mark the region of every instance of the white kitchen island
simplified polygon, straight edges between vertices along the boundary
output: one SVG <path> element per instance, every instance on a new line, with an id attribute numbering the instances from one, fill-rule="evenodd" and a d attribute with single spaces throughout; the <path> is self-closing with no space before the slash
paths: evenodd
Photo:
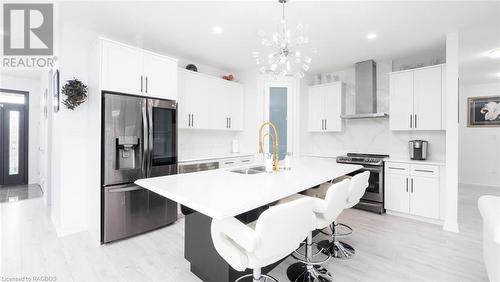
<path id="1" fill-rule="evenodd" d="M 239 168 L 221 169 L 136 180 L 136 184 L 197 211 L 186 216 L 185 225 L 185 257 L 191 264 L 191 271 L 204 281 L 222 282 L 227 281 L 233 281 L 243 274 L 231 268 L 217 253 L 213 246 L 210 234 L 210 224 L 212 218 L 220 219 L 228 217 L 236 217 L 246 223 L 255 220 L 259 214 L 273 203 L 288 196 L 298 193 L 320 184 L 361 169 L 361 165 L 339 164 L 333 159 L 323 159 L 302 157 L 292 159 L 291 169 L 269 173 L 263 172 L 252 174 L 244 174 L 236 172 Z M 267 272 L 276 265 L 273 265 L 262 271 Z M 243 168 L 260 166 L 258 165 L 251 165 Z M 286 234 L 277 234 L 277 236 L 286 236 Z"/>

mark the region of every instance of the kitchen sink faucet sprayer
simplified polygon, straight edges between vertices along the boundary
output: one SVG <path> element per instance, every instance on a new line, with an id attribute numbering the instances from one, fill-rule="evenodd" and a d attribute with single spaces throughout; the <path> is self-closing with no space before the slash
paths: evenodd
<path id="1" fill-rule="evenodd" d="M 267 125 L 274 130 L 273 131 L 274 138 L 271 138 L 273 145 L 272 152 L 273 150 L 273 167 L 274 171 L 279 171 L 279 142 L 277 130 L 275 125 L 269 121 L 263 123 L 260 127 L 259 132 L 259 153 L 264 154 L 264 140 L 265 135 L 261 134 L 263 133 L 263 128 Z M 272 136 L 269 132 L 269 136 L 272 137 Z"/>

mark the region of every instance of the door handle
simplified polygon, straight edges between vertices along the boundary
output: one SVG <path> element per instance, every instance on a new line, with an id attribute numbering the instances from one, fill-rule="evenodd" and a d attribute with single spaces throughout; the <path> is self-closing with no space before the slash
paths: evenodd
<path id="1" fill-rule="evenodd" d="M 324 122 L 324 127 L 326 131 L 327 129 L 327 119 L 325 119 Z"/>
<path id="2" fill-rule="evenodd" d="M 232 120 L 230 116 L 229 119 L 229 128 L 232 128 Z"/>
<path id="3" fill-rule="evenodd" d="M 409 116 L 410 128 L 413 128 L 413 116 L 411 113 Z"/>
<path id="4" fill-rule="evenodd" d="M 226 119 L 226 128 L 228 128 L 229 122 L 227 116 Z"/>
<path id="5" fill-rule="evenodd" d="M 414 185 L 413 178 L 411 178 L 411 193 L 413 193 L 414 189 Z"/>
<path id="6" fill-rule="evenodd" d="M 141 89 L 140 91 L 142 94 L 143 90 L 143 77 L 141 74 L 140 78 L 141 82 L 140 80 Z"/>
<path id="7" fill-rule="evenodd" d="M 405 170 L 405 168 L 397 167 L 388 167 L 388 169 L 401 170 Z"/>
<path id="8" fill-rule="evenodd" d="M 148 162 L 147 177 L 150 177 L 152 166 L 152 159 L 153 151 L 152 153 L 153 147 L 153 127 L 154 129 L 153 122 L 153 106 L 151 102 L 153 101 L 149 100 L 148 101 L 148 121 L 149 125 L 148 148 Z"/>
<path id="9" fill-rule="evenodd" d="M 147 100 L 143 99 L 142 111 L 143 127 L 143 143 L 142 147 L 143 151 L 142 158 L 142 171 L 146 173 L 144 173 L 144 177 L 148 176 L 147 175 L 147 169 L 146 167 L 148 150 L 147 149 L 149 143 L 148 138 L 147 131 L 148 133 L 147 113 L 146 111 L 147 105 L 146 106 Z"/>
<path id="10" fill-rule="evenodd" d="M 146 75 L 145 80 L 145 92 L 148 93 L 148 78 Z"/>
<path id="11" fill-rule="evenodd" d="M 191 125 L 193 128 L 194 124 L 194 114 L 191 114 L 192 118 L 191 116 Z"/>
<path id="12" fill-rule="evenodd" d="M 414 121 L 414 125 L 415 129 L 418 128 L 417 125 L 417 116 L 415 113 Z"/>
<path id="13" fill-rule="evenodd" d="M 408 190 L 409 183 L 407 182 L 409 182 L 407 177 L 406 179 L 406 192 L 408 192 L 409 188 Z"/>
<path id="14" fill-rule="evenodd" d="M 415 170 L 415 171 L 429 173 L 434 173 L 434 171 L 432 170 L 416 169 Z"/>
<path id="15" fill-rule="evenodd" d="M 192 126 L 191 125 L 191 114 L 188 114 L 188 127 Z"/>

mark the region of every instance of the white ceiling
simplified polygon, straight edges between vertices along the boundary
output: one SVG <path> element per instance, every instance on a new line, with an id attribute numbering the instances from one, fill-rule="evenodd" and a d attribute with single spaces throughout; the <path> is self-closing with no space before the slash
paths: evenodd
<path id="1" fill-rule="evenodd" d="M 445 33 L 452 31 L 464 31 L 461 54 L 464 64 L 463 74 L 469 76 L 471 81 L 485 81 L 488 72 L 500 72 L 499 60 L 484 59 L 476 55 L 495 47 L 500 47 L 500 2 L 481 2 L 477 1 L 463 2 L 357 2 L 291 1 L 287 6 L 287 18 L 292 26 L 302 23 L 307 25 L 310 43 L 304 53 L 315 47 L 318 53 L 312 55 L 311 73 L 341 69 L 366 59 L 392 59 L 416 54 L 420 51 L 443 47 L 445 40 Z M 280 5 L 275 1 L 219 1 L 133 2 L 70 2 L 60 3 L 60 19 L 65 22 L 91 29 L 104 36 L 134 44 L 140 43 L 144 48 L 162 52 L 227 70 L 238 71 L 257 68 L 251 56 L 251 51 L 262 51 L 257 33 L 260 29 L 269 33 L 275 30 L 281 14 Z M 215 35 L 210 31 L 214 25 L 220 25 L 223 29 L 222 35 Z M 377 32 L 377 39 L 372 41 L 365 39 L 369 32 Z M 500 79 L 491 75 L 490 79 Z"/>

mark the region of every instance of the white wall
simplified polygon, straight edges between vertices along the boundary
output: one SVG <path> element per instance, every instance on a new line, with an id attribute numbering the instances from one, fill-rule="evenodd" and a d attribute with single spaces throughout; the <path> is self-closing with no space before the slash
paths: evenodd
<path id="1" fill-rule="evenodd" d="M 40 108 L 41 86 L 39 78 L 29 78 L 21 76 L 14 76 L 3 74 L 2 73 L 0 81 L 0 88 L 15 90 L 25 91 L 29 92 L 29 124 L 28 157 L 28 183 L 40 183 L 39 172 L 39 148 L 40 144 L 39 139 L 40 131 L 39 133 L 40 123 L 39 119 L 40 115 Z"/>
<path id="2" fill-rule="evenodd" d="M 73 111 L 68 109 L 61 103 L 59 112 L 52 114 L 52 134 L 51 138 L 52 158 L 52 168 L 51 181 L 52 195 L 51 199 L 52 207 L 51 213 L 58 235 L 64 235 L 88 229 L 88 210 L 90 205 L 88 196 L 92 188 L 99 192 L 99 180 L 92 172 L 99 169 L 98 163 L 91 162 L 100 151 L 95 151 L 95 144 L 100 137 L 91 131 L 91 122 L 100 123 L 99 115 L 94 115 L 90 108 L 91 101 L 100 98 L 92 96 L 93 90 L 89 85 L 90 74 L 96 71 L 91 69 L 90 51 L 95 43 L 97 37 L 94 33 L 71 26 L 61 25 L 57 31 L 58 40 L 57 53 L 59 60 L 57 64 L 60 72 L 60 88 L 64 85 L 68 79 L 77 78 L 90 87 L 88 101 L 77 108 Z M 61 93 L 61 101 L 65 98 Z M 99 198 L 93 200 L 99 201 Z"/>
<path id="3" fill-rule="evenodd" d="M 489 84 L 460 85 L 460 101 L 459 114 L 460 118 L 459 133 L 459 182 L 462 183 L 500 187 L 500 127 L 489 127 L 485 128 L 477 127 L 467 127 L 467 98 L 471 97 L 500 95 L 500 83 L 493 83 Z"/>
<path id="4" fill-rule="evenodd" d="M 388 154 L 392 157 L 408 158 L 408 141 L 415 139 L 429 140 L 429 154 L 428 158 L 431 160 L 445 160 L 445 135 L 444 131 L 424 131 L 420 132 L 400 131 L 391 131 L 389 128 L 389 118 L 374 119 L 345 120 L 345 131 L 337 133 L 313 133 L 307 132 L 308 102 L 308 96 L 307 87 L 303 87 L 301 98 L 302 126 L 304 132 L 302 135 L 302 153 L 337 155 L 344 154 L 348 152 L 375 153 Z M 389 112 L 389 77 L 388 73 L 392 71 L 392 61 L 388 60 L 386 61 L 376 61 L 377 65 L 377 96 L 378 112 Z M 352 68 L 330 73 L 334 75 L 338 76 L 340 80 L 346 83 L 346 114 L 354 113 L 355 97 L 355 70 L 353 66 Z M 311 82 L 306 80 L 304 84 Z"/>

